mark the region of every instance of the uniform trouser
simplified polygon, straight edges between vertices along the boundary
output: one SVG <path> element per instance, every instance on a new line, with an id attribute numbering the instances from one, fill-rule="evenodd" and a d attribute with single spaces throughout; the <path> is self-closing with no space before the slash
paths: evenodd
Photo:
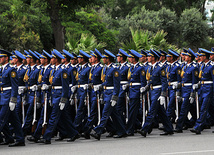
<path id="1" fill-rule="evenodd" d="M 91 106 L 90 112 L 90 116 L 88 118 L 87 122 L 84 127 L 83 130 L 84 132 L 89 134 L 91 131 L 93 127 L 93 125 L 96 125 L 98 121 L 98 111 L 97 104 L 97 100 L 93 100 Z M 100 111 L 101 113 L 101 108 Z"/>
<path id="2" fill-rule="evenodd" d="M 16 112 L 17 111 L 10 111 L 8 103 L 7 105 L 4 105 L 0 106 L 0 132 L 4 130 L 5 129 L 3 129 L 6 123 L 11 123 L 14 129 L 16 140 L 18 142 L 24 142 L 24 136 L 21 126 L 21 121 L 20 121 L 18 116 Z"/>
<path id="3" fill-rule="evenodd" d="M 35 131 L 33 135 L 35 138 L 39 139 L 42 134 L 43 125 L 42 127 L 42 125 L 44 121 L 44 106 L 43 106 L 39 120 L 37 124 L 37 126 Z M 47 115 L 46 120 L 48 124 L 48 119 L 50 115 L 52 107 L 51 108 L 50 104 L 47 104 Z"/>
<path id="4" fill-rule="evenodd" d="M 86 117 L 87 108 L 85 104 L 85 94 L 81 96 L 79 100 L 79 103 L 76 116 L 75 117 L 74 123 L 76 128 L 79 130 L 81 130 L 83 127 L 83 123 L 84 121 L 82 120 L 86 120 L 87 116 Z"/>
<path id="5" fill-rule="evenodd" d="M 116 108 L 119 114 L 119 118 L 120 116 L 123 121 L 125 125 L 126 123 L 126 100 L 125 96 L 123 97 L 119 97 L 117 103 Z"/>
<path id="6" fill-rule="evenodd" d="M 169 98 L 169 102 L 167 108 L 166 113 L 169 120 L 174 119 L 175 119 L 175 111 L 176 103 L 175 96 L 176 90 L 171 89 L 167 90 L 169 91 L 168 94 Z"/>
<path id="7" fill-rule="evenodd" d="M 212 94 L 213 96 L 212 90 L 212 86 L 207 85 L 209 86 L 207 86 L 208 88 L 211 87 L 211 89 L 205 92 L 202 90 L 201 92 L 200 105 L 201 105 L 200 109 L 199 118 L 198 118 L 194 127 L 194 129 L 199 130 L 199 131 L 203 130 L 203 127 L 206 123 L 207 125 L 207 115 L 210 105 L 210 104 L 212 100 Z M 205 89 L 205 85 L 204 87 L 201 88 Z M 207 93 L 205 94 L 207 95 L 203 94 L 201 93 Z"/>
<path id="8" fill-rule="evenodd" d="M 129 133 L 133 134 L 134 133 L 134 129 L 137 118 L 137 115 L 139 111 L 140 103 L 140 98 L 130 98 L 129 109 L 129 115 L 127 124 L 126 129 L 127 129 L 126 132 Z"/>
<path id="9" fill-rule="evenodd" d="M 56 128 L 57 124 L 58 124 L 59 120 L 64 124 L 65 129 L 68 136 L 69 137 L 71 138 L 77 134 L 79 134 L 78 133 L 75 128 L 73 124 L 69 118 L 69 114 L 67 110 L 60 110 L 59 104 L 61 97 L 54 97 L 53 96 L 52 101 L 54 100 L 53 106 L 52 109 L 48 123 L 47 128 L 43 136 L 43 138 L 49 141 L 50 141 L 53 133 Z M 66 103 L 65 107 L 66 109 L 68 105 Z"/>
<path id="10" fill-rule="evenodd" d="M 9 127 L 9 124 L 7 123 L 6 122 L 5 126 L 4 126 L 2 131 L 4 136 L 5 142 L 12 142 L 14 139 L 12 135 L 12 133 Z M 3 140 L 3 138 L 1 134 L 0 135 L 0 140 Z"/>
<path id="11" fill-rule="evenodd" d="M 167 132 L 171 132 L 173 131 L 173 127 L 166 114 L 166 111 L 163 105 L 160 105 L 160 102 L 156 100 L 159 98 L 159 97 L 161 93 L 161 89 L 153 89 L 155 90 L 150 90 L 151 102 L 151 104 L 150 109 L 146 118 L 146 120 L 142 128 L 145 132 L 148 132 L 152 127 L 153 122 L 157 114 L 158 114 L 158 116 L 161 122 L 163 123 L 164 129 Z"/>
<path id="12" fill-rule="evenodd" d="M 123 122 L 119 116 L 118 118 L 118 112 L 115 106 L 113 107 L 111 106 L 111 102 L 109 101 L 105 101 L 104 109 L 103 109 L 101 121 L 99 125 L 94 128 L 94 131 L 98 134 L 102 134 L 105 127 L 109 118 L 110 115 L 112 119 L 112 123 L 113 122 L 115 128 L 117 129 L 117 133 L 118 135 L 122 135 L 126 133 L 125 126 Z"/>

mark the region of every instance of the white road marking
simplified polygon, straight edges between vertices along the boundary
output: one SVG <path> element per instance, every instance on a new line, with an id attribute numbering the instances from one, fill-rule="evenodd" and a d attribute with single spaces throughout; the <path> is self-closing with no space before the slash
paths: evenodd
<path id="1" fill-rule="evenodd" d="M 161 153 L 161 155 L 167 155 L 180 154 L 188 154 L 201 153 L 214 152 L 214 150 L 201 150 L 199 151 L 191 151 L 181 152 L 177 152 L 165 153 Z"/>

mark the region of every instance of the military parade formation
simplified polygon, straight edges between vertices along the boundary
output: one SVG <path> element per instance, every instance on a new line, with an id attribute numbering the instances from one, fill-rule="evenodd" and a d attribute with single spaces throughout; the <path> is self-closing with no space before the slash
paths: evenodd
<path id="1" fill-rule="evenodd" d="M 88 54 L 82 50 L 79 50 L 79 55 L 69 52 L 65 50 L 59 51 L 55 49 L 49 53 L 44 50 L 40 53 L 29 50 L 22 53 L 16 50 L 11 53 L 6 50 L 0 49 L 0 128 L 0 145 L 5 145 L 10 147 L 19 146 L 25 146 L 25 136 L 29 142 L 38 143 L 51 144 L 51 140 L 54 136 L 55 141 L 62 141 L 73 142 L 81 137 L 88 139 L 93 138 L 100 140 L 102 134 L 108 133 L 106 137 L 121 138 L 132 136 L 138 133 L 145 137 L 152 133 L 153 128 L 163 130 L 160 136 L 171 135 L 175 133 L 181 133 L 189 128 L 192 133 L 199 134 L 206 129 L 210 129 L 214 124 L 214 48 L 207 50 L 200 47 L 197 52 L 190 49 L 184 49 L 179 53 L 171 49 L 167 51 L 151 49 L 138 51 L 132 50 L 126 51 L 119 49 L 117 56 L 105 49 L 102 54 L 96 49 Z M 160 122 L 164 125 L 159 126 Z"/>

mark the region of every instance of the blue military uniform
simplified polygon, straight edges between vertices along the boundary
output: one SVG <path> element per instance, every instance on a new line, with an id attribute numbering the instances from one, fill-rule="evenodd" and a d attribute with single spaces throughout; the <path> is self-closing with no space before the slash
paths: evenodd
<path id="1" fill-rule="evenodd" d="M 24 146 L 24 135 L 21 128 L 21 122 L 15 110 L 13 109 L 11 109 L 11 103 L 15 104 L 17 102 L 18 88 L 18 79 L 17 72 L 15 68 L 10 66 L 9 62 L 8 64 L 4 64 L 0 70 L 0 92 L 1 90 L 0 97 L 0 101 L 1 99 L 0 106 L 0 131 L 1 133 L 6 123 L 10 122 L 14 128 L 14 130 L 16 138 L 16 143 L 8 146 Z M 8 57 L 12 54 L 9 52 L 4 50 L 0 50 L 0 57 Z"/>
<path id="2" fill-rule="evenodd" d="M 97 64 L 93 64 L 89 73 L 89 80 L 88 82 L 90 86 L 89 86 L 91 90 L 90 95 L 91 107 L 90 111 L 90 115 L 87 120 L 87 123 L 85 125 L 83 129 L 84 133 L 86 136 L 90 134 L 91 130 L 93 127 L 93 125 L 96 125 L 98 121 L 98 111 L 97 102 L 99 102 L 101 101 L 98 101 L 97 96 L 101 97 L 101 95 L 100 91 L 96 91 L 94 90 L 94 86 L 97 86 L 102 84 L 101 78 L 102 68 L 103 70 L 103 66 L 99 61 Z M 95 51 L 89 56 L 93 57 L 102 58 L 102 55 L 96 48 Z M 101 109 L 100 110 L 101 112 Z"/>
<path id="3" fill-rule="evenodd" d="M 173 128 L 171 123 L 168 118 L 166 114 L 165 107 L 164 109 L 163 103 L 160 104 L 158 100 L 161 98 L 159 97 L 165 98 L 166 94 L 167 86 L 167 81 L 165 69 L 162 65 L 157 62 L 151 66 L 147 71 L 146 75 L 147 83 L 148 83 L 146 87 L 150 87 L 150 93 L 149 91 L 151 98 L 150 97 L 151 103 L 151 105 L 145 122 L 142 128 L 139 132 L 142 136 L 146 137 L 146 134 L 152 130 L 152 124 L 156 115 L 158 114 L 159 117 L 164 126 L 164 131 L 166 132 L 162 134 L 164 135 L 173 134 Z M 150 51 L 150 53 L 148 53 L 148 56 L 159 57 L 159 55 L 154 51 Z"/>
<path id="4" fill-rule="evenodd" d="M 169 120 L 173 119 L 174 121 L 175 117 L 175 109 L 176 103 L 175 99 L 176 95 L 176 91 L 181 91 L 178 89 L 173 89 L 173 85 L 178 85 L 181 81 L 181 75 L 180 77 L 181 72 L 181 68 L 177 61 L 174 61 L 171 65 L 170 63 L 166 69 L 166 72 L 168 85 L 168 89 L 169 103 L 168 102 L 166 113 Z M 167 57 L 174 57 L 176 58 L 180 56 L 172 50 L 169 50 Z"/>
<path id="5" fill-rule="evenodd" d="M 118 97 L 118 101 L 116 107 L 119 114 L 121 118 L 124 122 L 125 124 L 126 122 L 125 118 L 128 116 L 124 117 L 126 116 L 124 115 L 126 111 L 126 104 L 124 104 L 128 101 L 126 101 L 128 96 L 128 92 L 122 89 L 122 87 L 124 84 L 128 84 L 128 78 L 127 80 L 128 73 L 129 67 L 130 69 L 130 64 L 128 64 L 128 62 L 124 60 L 125 61 L 122 65 L 121 63 L 118 68 L 121 75 L 120 86 L 120 92 Z M 118 52 L 117 56 L 121 56 L 127 58 L 129 56 L 124 50 L 120 49 L 119 50 L 119 54 Z"/>
<path id="6" fill-rule="evenodd" d="M 39 71 L 40 71 L 39 66 L 38 68 L 36 64 L 33 66 L 29 66 L 29 67 L 26 72 L 23 80 L 26 84 L 28 90 L 27 91 L 27 97 L 26 101 L 29 106 L 26 113 L 24 126 L 22 127 L 25 134 L 29 131 L 32 123 L 33 118 L 34 106 L 34 97 L 35 91 L 32 91 L 34 88 L 35 85 L 37 88 L 38 83 Z M 28 53 L 27 57 L 37 59 L 39 59 L 39 57 L 34 53 L 30 50 L 29 51 L 29 55 Z M 36 93 L 37 97 L 37 101 L 38 101 L 40 97 L 40 93 L 37 91 Z"/>
<path id="7" fill-rule="evenodd" d="M 145 86 L 146 84 L 146 74 L 145 69 L 141 66 L 139 62 L 135 63 L 137 64 L 132 64 L 132 65 L 129 70 L 128 73 L 127 79 L 129 80 L 128 87 L 129 85 L 129 96 L 130 100 L 129 105 L 129 115 L 127 124 L 126 129 L 127 134 L 130 135 L 134 134 L 135 124 L 137 120 L 137 116 L 140 106 L 140 88 Z M 135 51 L 134 50 L 130 50 L 129 53 L 129 57 L 138 58 L 142 57 L 142 55 Z"/>
<path id="8" fill-rule="evenodd" d="M 194 98 L 194 91 L 192 87 L 192 85 L 197 84 L 198 82 L 198 75 L 199 75 L 197 66 L 193 61 L 182 68 L 181 75 L 182 80 L 181 83 L 182 87 L 181 88 L 181 92 L 183 100 L 183 102 L 181 106 L 181 109 L 178 120 L 177 119 L 176 130 L 174 131 L 178 132 L 182 132 L 182 129 L 187 117 L 187 115 L 190 110 L 191 105 L 190 102 L 190 97 Z M 184 54 L 192 57 L 196 57 L 195 53 L 190 49 Z"/>
<path id="9" fill-rule="evenodd" d="M 101 86 L 103 89 L 103 97 L 105 105 L 104 106 L 101 119 L 100 124 L 93 129 L 95 132 L 96 133 L 90 135 L 94 137 L 99 140 L 100 140 L 100 135 L 102 134 L 107 122 L 109 118 L 109 116 L 111 116 L 113 123 L 114 126 L 117 130 L 117 135 L 120 137 L 122 137 L 127 134 L 126 133 L 124 123 L 120 117 L 118 117 L 118 112 L 113 103 L 117 102 L 118 97 L 120 89 L 120 80 L 121 76 L 119 72 L 118 68 L 111 63 L 103 68 L 101 78 L 102 82 L 103 82 Z M 115 56 L 110 52 L 108 50 L 104 50 L 104 53 L 103 58 L 115 58 Z"/>
<path id="10" fill-rule="evenodd" d="M 58 123 L 59 120 L 63 123 L 68 137 L 70 137 L 72 141 L 73 141 L 78 138 L 79 138 L 78 133 L 75 129 L 73 124 L 71 120 L 69 118 L 67 111 L 62 109 L 66 109 L 66 106 L 68 106 L 68 98 L 69 86 L 69 82 L 67 72 L 62 66 L 62 64 L 58 64 L 60 65 L 55 66 L 55 70 L 52 71 L 50 76 L 49 81 L 52 87 L 51 93 L 52 105 L 53 105 L 52 109 L 48 123 L 47 128 L 43 136 L 44 140 L 40 141 L 46 144 L 50 144 L 51 139 L 53 132 L 56 127 Z M 61 53 L 54 49 L 52 55 L 53 58 L 58 58 L 62 59 L 64 58 L 61 54 Z M 64 106 L 61 105 L 66 105 Z"/>
<path id="11" fill-rule="evenodd" d="M 77 98 L 79 102 L 79 103 L 76 116 L 75 119 L 75 125 L 78 130 L 82 129 L 83 125 L 83 122 L 85 122 L 87 118 L 86 114 L 87 108 L 85 103 L 85 99 L 87 94 L 88 89 L 83 87 L 87 87 L 88 84 L 89 74 L 91 68 L 90 64 L 86 62 L 86 63 L 80 66 L 79 67 L 77 71 L 76 77 L 77 83 L 76 88 L 77 86 Z M 91 56 L 84 52 L 85 51 L 80 50 L 80 52 L 78 58 L 85 57 L 87 59 L 91 57 Z"/>
<path id="12" fill-rule="evenodd" d="M 199 133 L 203 130 L 203 126 L 205 125 L 207 117 L 207 113 L 211 102 L 212 102 L 213 98 L 213 92 L 214 86 L 213 88 L 214 74 L 214 66 L 210 60 L 208 62 L 204 63 L 200 69 L 199 73 L 200 83 L 201 85 L 199 89 L 201 90 L 201 96 L 199 102 L 199 103 L 201 106 L 200 111 L 200 115 L 196 122 L 196 123 L 193 130 L 190 130 L 193 132 L 197 134 L 201 134 Z M 208 55 L 208 57 L 211 53 L 211 52 L 204 49 L 201 49 L 201 51 L 200 56 L 204 56 Z"/>

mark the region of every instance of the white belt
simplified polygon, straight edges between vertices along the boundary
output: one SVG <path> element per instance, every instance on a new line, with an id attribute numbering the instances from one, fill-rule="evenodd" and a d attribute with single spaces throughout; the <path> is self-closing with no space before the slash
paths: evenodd
<path id="1" fill-rule="evenodd" d="M 120 84 L 127 84 L 129 82 L 127 81 L 120 81 Z"/>
<path id="2" fill-rule="evenodd" d="M 109 86 L 108 88 L 108 86 L 104 86 L 105 91 L 106 90 L 110 90 L 115 88 L 113 86 Z"/>
<path id="3" fill-rule="evenodd" d="M 23 86 L 18 86 L 18 89 L 25 89 L 27 87 Z"/>
<path id="4" fill-rule="evenodd" d="M 192 86 L 192 83 L 183 83 L 182 86 Z"/>
<path id="5" fill-rule="evenodd" d="M 141 83 L 130 83 L 130 86 L 137 86 L 141 85 Z"/>
<path id="6" fill-rule="evenodd" d="M 52 86 L 52 89 L 62 89 L 62 86 Z"/>
<path id="7" fill-rule="evenodd" d="M 98 85 L 93 85 L 93 87 L 100 86 L 102 84 L 96 84 Z"/>
<path id="8" fill-rule="evenodd" d="M 157 89 L 162 87 L 162 85 L 158 85 L 156 86 L 152 86 L 152 89 Z"/>
<path id="9" fill-rule="evenodd" d="M 77 85 L 78 88 L 82 88 L 86 85 L 84 84 L 80 85 Z"/>
<path id="10" fill-rule="evenodd" d="M 11 87 L 6 87 L 2 88 L 1 86 L 1 91 L 11 90 L 13 88 Z"/>
<path id="11" fill-rule="evenodd" d="M 74 85 L 70 84 L 69 83 L 69 87 L 72 87 Z"/>
<path id="12" fill-rule="evenodd" d="M 35 86 L 32 86 L 28 87 L 28 89 L 33 89 L 34 87 Z"/>
<path id="13" fill-rule="evenodd" d="M 201 84 L 213 84 L 213 81 L 201 81 Z"/>
<path id="14" fill-rule="evenodd" d="M 177 84 L 177 82 L 168 82 L 168 85 L 172 85 Z"/>

